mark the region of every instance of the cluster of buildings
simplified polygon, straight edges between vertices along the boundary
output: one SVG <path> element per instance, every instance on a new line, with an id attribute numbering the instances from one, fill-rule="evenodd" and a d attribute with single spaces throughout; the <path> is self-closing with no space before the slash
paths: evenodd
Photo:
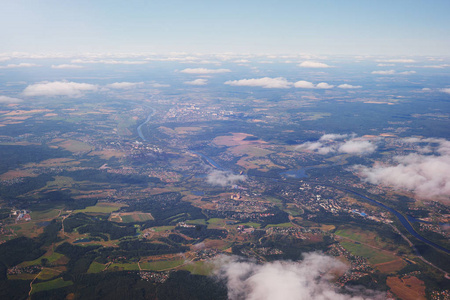
<path id="1" fill-rule="evenodd" d="M 139 274 L 141 279 L 149 282 L 156 283 L 164 283 L 169 277 L 170 273 L 169 271 L 159 272 L 144 271 L 140 271 L 140 273 Z"/>

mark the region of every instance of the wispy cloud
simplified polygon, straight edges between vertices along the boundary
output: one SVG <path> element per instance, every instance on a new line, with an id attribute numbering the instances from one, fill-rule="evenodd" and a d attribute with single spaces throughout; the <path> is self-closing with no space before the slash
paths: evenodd
<path id="1" fill-rule="evenodd" d="M 339 87 L 337 88 L 346 89 L 358 89 L 363 87 L 358 85 L 357 86 L 348 84 L 347 84 L 342 84 L 337 86 Z"/>
<path id="2" fill-rule="evenodd" d="M 180 71 L 181 73 L 192 74 L 212 74 L 227 73 L 232 71 L 228 69 L 216 69 L 198 68 L 187 68 L 185 69 Z"/>
<path id="3" fill-rule="evenodd" d="M 373 74 L 382 75 L 391 75 L 395 74 L 395 70 L 382 70 L 378 71 L 374 71 L 370 72 Z"/>
<path id="4" fill-rule="evenodd" d="M 312 61 L 305 61 L 299 64 L 300 67 L 309 68 L 328 68 L 332 67 L 324 63 Z"/>
<path id="5" fill-rule="evenodd" d="M 52 65 L 51 68 L 54 69 L 79 69 L 83 68 L 83 66 L 72 64 L 62 64 L 58 65 Z"/>
<path id="6" fill-rule="evenodd" d="M 442 88 L 444 89 L 440 89 L 440 91 L 445 93 L 450 94 L 450 88 Z"/>
<path id="7" fill-rule="evenodd" d="M 201 86 L 206 85 L 208 81 L 206 80 L 208 79 L 196 79 L 192 81 L 188 81 L 184 82 L 185 84 L 197 86 Z"/>
<path id="8" fill-rule="evenodd" d="M 20 63 L 18 64 L 9 64 L 5 66 L 0 66 L 0 69 L 5 69 L 20 68 L 35 67 L 39 67 L 40 65 L 32 63 Z"/>
<path id="9" fill-rule="evenodd" d="M 296 150 L 303 151 L 309 151 L 314 152 L 318 154 L 325 155 L 332 153 L 345 153 L 355 155 L 364 155 L 373 153 L 377 149 L 377 145 L 371 140 L 366 139 L 361 137 L 357 137 L 353 133 L 352 135 L 332 134 L 324 134 L 318 141 L 314 142 L 308 142 L 301 144 L 296 147 Z"/>
<path id="10" fill-rule="evenodd" d="M 98 90 L 98 85 L 96 85 L 85 83 L 80 83 L 64 81 L 56 81 L 52 82 L 42 82 L 35 84 L 30 85 L 26 87 L 22 93 L 25 96 L 65 96 L 73 98 L 81 97 L 85 92 L 90 92 Z"/>
<path id="11" fill-rule="evenodd" d="M 402 139 L 404 143 L 415 145 L 417 152 L 401 156 L 396 156 L 388 163 L 383 164 L 377 163 L 370 167 L 359 165 L 353 166 L 353 170 L 364 180 L 373 184 L 379 184 L 399 189 L 411 191 L 424 198 L 446 197 L 449 203 L 450 191 L 450 140 L 429 138 L 427 139 L 411 138 L 409 139 Z"/>
<path id="12" fill-rule="evenodd" d="M 222 256 L 215 261 L 218 269 L 215 273 L 217 277 L 225 282 L 228 290 L 228 299 L 233 300 L 243 299 L 254 300 L 265 300 L 282 299 L 286 300 L 303 299 L 336 299 L 340 300 L 385 299 L 385 293 L 366 289 L 360 289 L 356 295 L 345 294 L 340 291 L 330 282 L 333 278 L 333 274 L 345 272 L 348 268 L 345 264 L 334 258 L 317 253 L 305 253 L 302 262 L 284 261 L 275 261 L 262 264 L 258 264 L 252 261 L 244 261 L 240 258 L 236 257 Z"/>
<path id="13" fill-rule="evenodd" d="M 246 180 L 246 176 L 242 175 L 237 175 L 227 171 L 214 170 L 208 174 L 207 177 L 207 181 L 209 184 L 221 186 L 225 187 L 226 186 L 231 186 L 235 184 L 240 181 L 244 181 Z"/>
<path id="14" fill-rule="evenodd" d="M 106 86 L 107 88 L 116 89 L 129 89 L 144 85 L 144 82 L 114 82 L 116 83 L 107 84 Z"/>
<path id="15" fill-rule="evenodd" d="M 137 60 L 133 61 L 127 60 L 91 60 L 79 59 L 75 59 L 71 61 L 71 63 L 76 64 L 102 64 L 121 65 L 119 64 L 128 65 L 137 65 L 146 64 L 149 62 L 147 61 Z"/>
<path id="16" fill-rule="evenodd" d="M 1 96 L 0 94 L 0 103 L 6 104 L 22 102 L 23 101 L 22 99 L 5 96 Z"/>
<path id="17" fill-rule="evenodd" d="M 412 63 L 417 62 L 413 59 L 408 59 L 400 58 L 398 59 L 384 59 L 376 60 L 377 62 L 394 63 Z"/>
<path id="18" fill-rule="evenodd" d="M 226 81 L 225 84 L 233 86 L 248 86 L 252 87 L 273 88 L 288 88 L 292 86 L 292 83 L 287 80 L 286 78 L 280 77 L 274 78 L 268 77 L 264 77 L 262 78 L 244 79 L 240 80 Z"/>

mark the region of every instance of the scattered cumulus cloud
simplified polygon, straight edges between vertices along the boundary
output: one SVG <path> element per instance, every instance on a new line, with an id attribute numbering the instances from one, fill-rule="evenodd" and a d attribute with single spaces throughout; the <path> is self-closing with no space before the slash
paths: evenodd
<path id="1" fill-rule="evenodd" d="M 0 69 L 4 69 L 19 68 L 33 67 L 37 67 L 41 65 L 39 65 L 32 63 L 21 63 L 17 64 L 9 64 L 5 66 L 0 66 Z"/>
<path id="2" fill-rule="evenodd" d="M 334 85 L 331 85 L 325 82 L 321 82 L 322 83 L 318 83 L 316 86 L 317 89 L 330 89 L 334 87 Z"/>
<path id="3" fill-rule="evenodd" d="M 305 88 L 310 89 L 315 88 L 315 85 L 311 82 L 305 81 L 301 80 L 303 81 L 298 81 L 294 83 L 294 87 L 299 88 Z"/>
<path id="4" fill-rule="evenodd" d="M 343 153 L 355 155 L 365 155 L 373 153 L 377 148 L 377 144 L 373 141 L 362 137 L 358 137 L 354 134 L 350 135 L 344 134 L 324 134 L 318 141 L 312 142 L 308 142 L 301 144 L 296 147 L 296 150 L 303 151 L 309 151 L 314 152 L 318 154 L 325 155 L 332 153 Z"/>
<path id="5" fill-rule="evenodd" d="M 312 61 L 305 61 L 299 64 L 300 67 L 309 68 L 328 68 L 332 67 L 324 63 Z"/>
<path id="6" fill-rule="evenodd" d="M 290 88 L 292 84 L 292 83 L 287 80 L 286 78 L 280 77 L 275 78 L 267 77 L 262 77 L 264 78 L 244 79 L 240 80 L 226 81 L 225 84 L 233 86 L 248 86 L 252 87 L 273 88 Z"/>
<path id="7" fill-rule="evenodd" d="M 154 88 L 159 88 L 170 87 L 170 85 L 168 84 L 154 83 L 150 83 L 149 85 Z"/>
<path id="8" fill-rule="evenodd" d="M 144 84 L 144 82 L 115 82 L 117 83 L 107 84 L 106 86 L 107 88 L 116 89 L 129 89 L 134 88 L 138 86 L 140 86 Z"/>
<path id="9" fill-rule="evenodd" d="M 54 69 L 79 69 L 83 68 L 83 66 L 72 64 L 62 64 L 58 65 L 52 65 L 51 68 Z"/>
<path id="10" fill-rule="evenodd" d="M 440 90 L 441 92 L 445 93 L 450 94 L 450 88 L 444 88 Z"/>
<path id="11" fill-rule="evenodd" d="M 337 88 L 346 89 L 357 89 L 362 88 L 362 86 L 358 86 L 347 84 L 342 84 L 337 86 L 339 87 Z"/>
<path id="12" fill-rule="evenodd" d="M 207 79 L 196 79 L 192 81 L 188 81 L 184 82 L 185 84 L 197 86 L 202 86 L 207 84 Z"/>
<path id="13" fill-rule="evenodd" d="M 417 151 L 408 155 L 396 156 L 388 163 L 377 163 L 370 167 L 359 165 L 352 166 L 352 170 L 356 172 L 364 181 L 374 184 L 388 186 L 398 189 L 411 191 L 421 197 L 429 199 L 439 197 L 443 198 L 450 202 L 450 141 L 443 139 L 429 138 L 425 139 L 415 138 L 409 138 L 402 141 L 415 147 Z"/>
<path id="14" fill-rule="evenodd" d="M 379 63 L 381 64 L 377 64 L 378 67 L 382 67 L 395 66 L 395 64 Z"/>
<path id="15" fill-rule="evenodd" d="M 55 81 L 53 82 L 42 82 L 35 84 L 30 85 L 26 87 L 22 93 L 25 96 L 65 96 L 73 98 L 77 98 L 82 96 L 86 92 L 98 91 L 98 86 L 93 84 L 72 82 L 64 81 Z"/>
<path id="16" fill-rule="evenodd" d="M 390 75 L 395 74 L 395 70 L 385 70 L 381 71 L 374 71 L 370 72 L 373 74 L 382 75 Z"/>
<path id="17" fill-rule="evenodd" d="M 227 73 L 232 71 L 228 69 L 216 69 L 198 68 L 187 68 L 179 72 L 182 72 L 180 73 L 193 74 L 210 74 Z"/>
<path id="18" fill-rule="evenodd" d="M 342 300 L 385 299 L 386 295 L 384 293 L 371 290 L 361 289 L 352 293 L 343 293 L 330 283 L 334 274 L 340 274 L 344 272 L 349 268 L 346 265 L 335 258 L 316 253 L 308 253 L 303 255 L 304 257 L 303 261 L 298 262 L 288 261 L 277 261 L 258 264 L 252 261 L 244 261 L 236 257 L 223 256 L 216 260 L 216 265 L 219 267 L 215 274 L 218 278 L 226 282 L 229 300 L 247 299 L 248 300 L 266 300 L 281 299 L 285 300 L 328 299 Z"/>
<path id="19" fill-rule="evenodd" d="M 212 185 L 217 185 L 222 187 L 235 185 L 237 182 L 246 180 L 246 176 L 244 175 L 240 175 L 234 174 L 228 171 L 213 170 L 213 171 L 208 174 L 207 177 L 207 182 Z"/>
<path id="20" fill-rule="evenodd" d="M 5 96 L 1 96 L 0 94 L 0 103 L 6 104 L 22 102 L 24 100 L 17 98 Z"/>
<path id="21" fill-rule="evenodd" d="M 402 71 L 404 72 L 400 72 L 397 74 L 406 75 L 416 74 L 416 71 Z"/>
<path id="22" fill-rule="evenodd" d="M 79 59 L 75 59 L 70 62 L 76 64 L 78 64 L 76 63 L 83 64 L 107 64 L 118 65 L 122 64 L 127 65 L 136 65 L 147 64 L 148 62 L 149 61 L 135 60 L 137 61 L 123 60 L 93 60 Z"/>
<path id="23" fill-rule="evenodd" d="M 377 60 L 377 62 L 394 63 L 412 63 L 417 62 L 413 59 L 384 59 L 382 60 Z"/>

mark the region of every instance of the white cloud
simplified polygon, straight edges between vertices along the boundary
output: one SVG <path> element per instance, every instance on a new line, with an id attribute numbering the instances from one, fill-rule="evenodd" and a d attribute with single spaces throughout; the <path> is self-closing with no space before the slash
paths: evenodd
<path id="1" fill-rule="evenodd" d="M 443 68 L 450 67 L 450 64 L 442 64 L 440 65 L 426 65 L 421 67 L 424 68 L 432 68 L 439 69 Z"/>
<path id="2" fill-rule="evenodd" d="M 144 82 L 115 82 L 117 83 L 107 84 L 106 86 L 107 88 L 118 89 L 129 89 L 134 88 L 136 87 L 144 84 Z"/>
<path id="3" fill-rule="evenodd" d="M 308 142 L 301 144 L 296 147 L 296 150 L 303 151 L 311 151 L 323 155 L 340 152 L 355 155 L 365 155 L 373 153 L 377 149 L 377 145 L 372 141 L 358 137 L 354 134 L 350 135 L 344 134 L 324 134 L 318 141 L 314 142 Z"/>
<path id="4" fill-rule="evenodd" d="M 321 82 L 322 83 L 318 83 L 316 86 L 317 89 L 330 89 L 334 87 L 334 85 L 331 85 L 325 82 Z"/>
<path id="5" fill-rule="evenodd" d="M 345 264 L 335 258 L 316 253 L 308 253 L 303 255 L 304 257 L 303 261 L 298 262 L 288 261 L 277 261 L 260 264 L 250 261 L 243 261 L 236 257 L 221 257 L 215 261 L 218 269 L 215 273 L 218 278 L 226 282 L 228 293 L 228 299 L 233 300 L 243 299 L 250 300 L 274 300 L 281 299 L 286 300 L 327 299 L 342 300 L 385 299 L 385 293 L 363 289 L 359 290 L 357 295 L 353 295 L 342 293 L 330 282 L 333 278 L 333 274 L 345 272 L 348 268 Z"/>
<path id="6" fill-rule="evenodd" d="M 404 72 L 400 72 L 397 74 L 407 75 L 416 74 L 416 71 L 402 71 Z"/>
<path id="7" fill-rule="evenodd" d="M 292 83 L 286 80 L 285 78 L 281 77 L 274 78 L 266 77 L 262 77 L 264 78 L 250 79 L 246 79 L 230 81 L 226 81 L 224 84 L 235 86 L 249 86 L 253 87 L 272 88 L 287 88 L 291 87 Z"/>
<path id="8" fill-rule="evenodd" d="M 395 66 L 395 64 L 381 63 L 376 65 L 379 67 L 382 67 Z"/>
<path id="9" fill-rule="evenodd" d="M 315 88 L 315 86 L 312 82 L 304 81 L 298 81 L 294 83 L 294 87 L 299 88 Z"/>
<path id="10" fill-rule="evenodd" d="M 181 73 L 192 74 L 214 74 L 231 72 L 231 70 L 227 69 L 216 69 L 198 68 L 187 68 L 185 69 L 180 71 Z"/>
<path id="11" fill-rule="evenodd" d="M 371 72 L 372 74 L 385 75 L 390 75 L 395 74 L 395 70 L 385 70 L 381 71 L 375 71 Z"/>
<path id="12" fill-rule="evenodd" d="M 357 140 L 353 139 L 353 140 L 346 141 L 345 143 L 339 146 L 338 151 L 343 153 L 354 154 L 368 154 L 372 153 L 376 150 L 377 146 L 373 143 L 369 141 L 365 140 Z"/>
<path id="13" fill-rule="evenodd" d="M 188 81 L 184 82 L 185 84 L 198 86 L 202 86 L 207 84 L 207 79 L 196 79 L 192 81 Z"/>
<path id="14" fill-rule="evenodd" d="M 81 97 L 85 92 L 96 91 L 99 87 L 96 85 L 85 83 L 80 83 L 64 81 L 56 81 L 54 82 L 43 82 L 35 84 L 30 85 L 25 88 L 22 94 L 25 96 L 65 96 L 74 98 Z"/>
<path id="15" fill-rule="evenodd" d="M 345 89 L 358 89 L 363 87 L 361 86 L 356 86 L 348 84 L 342 84 L 338 86 L 338 88 Z"/>
<path id="16" fill-rule="evenodd" d="M 208 174 L 207 177 L 207 181 L 209 184 L 223 186 L 223 187 L 227 186 L 231 186 L 235 184 L 240 181 L 244 181 L 246 180 L 246 176 L 242 175 L 237 175 L 227 171 L 214 170 Z"/>
<path id="17" fill-rule="evenodd" d="M 6 96 L 0 96 L 0 103 L 7 104 L 12 103 L 16 103 L 21 102 L 24 100 L 20 99 Z"/>
<path id="18" fill-rule="evenodd" d="M 83 66 L 72 64 L 62 64 L 58 65 L 52 65 L 51 68 L 54 69 L 79 69 L 83 68 Z"/>
<path id="19" fill-rule="evenodd" d="M 417 62 L 413 59 L 385 59 L 383 60 L 377 60 L 377 62 L 396 63 L 412 63 Z"/>
<path id="20" fill-rule="evenodd" d="M 330 66 L 324 63 L 317 62 L 313 61 L 305 61 L 299 64 L 300 67 L 309 68 L 330 68 Z"/>
<path id="21" fill-rule="evenodd" d="M 405 143 L 416 144 L 417 153 L 412 153 L 408 155 L 394 157 L 389 164 L 376 164 L 370 167 L 359 165 L 353 166 L 353 170 L 357 172 L 364 180 L 373 184 L 379 184 L 392 187 L 396 189 L 401 189 L 411 191 L 421 197 L 430 199 L 440 197 L 445 197 L 449 202 L 450 192 L 450 140 L 429 138 L 427 139 L 411 138 L 401 140 Z M 422 145 L 427 142 L 429 145 Z M 426 155 L 421 153 L 428 153 Z"/>
<path id="22" fill-rule="evenodd" d="M 5 66 L 0 66 L 0 69 L 4 69 L 17 68 L 34 67 L 36 67 L 41 66 L 33 63 L 32 63 L 21 63 L 17 64 L 9 64 Z"/>
<path id="23" fill-rule="evenodd" d="M 116 65 L 120 64 L 129 65 L 137 65 L 146 64 L 149 62 L 147 61 L 139 61 L 119 60 L 89 60 L 79 59 L 75 59 L 71 61 L 71 63 L 88 64 L 111 64 Z"/>
<path id="24" fill-rule="evenodd" d="M 169 87 L 171 86 L 168 84 L 152 83 L 149 84 L 149 85 L 154 88 L 158 88 Z"/>
<path id="25" fill-rule="evenodd" d="M 444 89 L 440 89 L 440 91 L 445 93 L 450 94 L 450 88 L 442 88 Z"/>

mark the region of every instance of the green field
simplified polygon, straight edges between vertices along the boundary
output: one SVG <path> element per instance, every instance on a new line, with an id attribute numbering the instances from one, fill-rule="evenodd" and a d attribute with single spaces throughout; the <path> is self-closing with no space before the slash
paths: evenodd
<path id="1" fill-rule="evenodd" d="M 291 223 L 283 223 L 279 224 L 269 224 L 265 227 L 267 228 L 274 227 L 281 227 L 286 228 L 293 227 L 295 226 Z"/>
<path id="2" fill-rule="evenodd" d="M 32 294 L 43 291 L 55 289 L 73 285 L 73 281 L 65 281 L 61 278 L 58 278 L 47 282 L 37 283 L 32 285 Z"/>
<path id="3" fill-rule="evenodd" d="M 206 223 L 205 219 L 198 219 L 194 220 L 189 220 L 185 222 L 186 224 L 195 225 L 206 225 Z"/>
<path id="4" fill-rule="evenodd" d="M 208 229 L 212 229 L 211 228 L 215 229 L 224 227 L 226 225 L 226 221 L 225 219 L 217 218 L 212 218 L 207 221 L 208 225 Z"/>
<path id="5" fill-rule="evenodd" d="M 108 269 L 109 270 L 113 270 L 111 271 L 118 270 L 124 270 L 126 271 L 139 270 L 139 267 L 137 263 L 112 263 Z"/>
<path id="6" fill-rule="evenodd" d="M 180 259 L 178 260 L 158 261 L 154 261 L 150 262 L 140 263 L 142 269 L 145 270 L 161 271 L 162 270 L 171 269 L 179 266 L 183 264 L 185 261 L 184 259 Z"/>
<path id="7" fill-rule="evenodd" d="M 214 265 L 212 263 L 201 261 L 197 261 L 195 262 L 191 262 L 180 268 L 180 270 L 184 270 L 188 271 L 192 274 L 197 275 L 202 275 L 206 276 L 211 275 L 214 269 Z"/>
<path id="8" fill-rule="evenodd" d="M 75 213 L 81 212 L 82 213 L 103 213 L 107 214 L 111 213 L 120 209 L 123 205 L 112 203 L 98 203 L 94 206 L 89 206 L 84 209 L 80 210 L 76 210 Z"/>
<path id="9" fill-rule="evenodd" d="M 104 270 L 106 266 L 106 265 L 100 263 L 93 261 L 95 262 L 92 262 L 89 268 L 87 273 L 98 273 Z"/>
<path id="10" fill-rule="evenodd" d="M 32 220 L 38 220 L 53 219 L 57 217 L 59 213 L 60 210 L 58 209 L 49 209 L 51 210 L 39 211 L 32 211 L 30 214 Z"/>
<path id="11" fill-rule="evenodd" d="M 48 280 L 61 274 L 62 273 L 55 270 L 47 268 L 43 268 L 45 269 L 42 269 L 38 277 L 38 279 L 43 280 Z"/>
<path id="12" fill-rule="evenodd" d="M 59 259 L 63 258 L 65 256 L 59 253 L 54 252 L 49 255 L 47 253 L 37 259 L 36 259 L 32 261 L 27 261 L 20 264 L 20 266 L 26 266 L 37 265 L 41 264 L 41 259 L 46 258 L 48 261 L 48 263 L 53 263 Z"/>
<path id="13" fill-rule="evenodd" d="M 240 223 L 236 225 L 240 225 L 245 226 L 245 225 L 254 227 L 254 228 L 258 229 L 262 226 L 258 223 L 252 222 L 249 222 L 245 223 Z"/>
<path id="14" fill-rule="evenodd" d="M 155 232 L 160 232 L 173 230 L 176 227 L 174 226 L 160 226 L 156 227 L 153 227 L 151 228 L 155 230 Z"/>
<path id="15" fill-rule="evenodd" d="M 341 241 L 340 243 L 343 247 L 354 255 L 365 257 L 372 264 L 376 264 L 388 262 L 397 259 L 397 257 L 362 244 L 358 244 L 353 242 Z"/>

